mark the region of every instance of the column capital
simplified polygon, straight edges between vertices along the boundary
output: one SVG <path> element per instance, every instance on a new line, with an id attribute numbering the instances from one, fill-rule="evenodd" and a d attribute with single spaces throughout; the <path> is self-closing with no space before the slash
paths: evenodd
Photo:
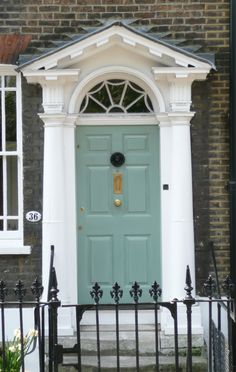
<path id="1" fill-rule="evenodd" d="M 36 70 L 38 71 L 31 70 L 27 70 L 22 72 L 26 78 L 28 83 L 36 83 L 40 84 L 42 88 L 43 98 L 43 105 L 45 113 L 62 113 L 65 108 L 66 102 L 65 92 L 65 88 L 69 86 L 70 88 L 77 81 L 79 76 L 80 70 L 76 69 L 54 69 L 50 70 Z"/>
<path id="2" fill-rule="evenodd" d="M 70 127 L 74 128 L 76 125 L 76 123 L 77 115 L 62 113 L 48 114 L 50 113 L 41 113 L 43 114 L 38 114 L 40 118 L 44 123 L 44 127 Z"/>
<path id="3" fill-rule="evenodd" d="M 190 107 L 192 102 L 191 97 L 191 86 L 193 81 L 192 79 L 176 78 L 171 78 L 173 79 L 169 80 L 170 84 L 170 103 L 169 101 L 170 110 L 174 112 L 186 112 L 190 111 Z"/>
<path id="4" fill-rule="evenodd" d="M 190 112 L 172 112 L 168 113 L 168 116 L 170 123 L 171 126 L 190 126 L 191 124 L 191 120 L 195 114 L 195 112 Z"/>
<path id="5" fill-rule="evenodd" d="M 182 126 L 186 125 L 189 126 L 191 125 L 190 121 L 195 114 L 195 112 L 189 112 L 191 111 L 186 112 L 182 112 L 176 111 L 178 112 L 172 112 L 157 114 L 156 117 L 159 123 L 159 127 L 165 127 Z"/>

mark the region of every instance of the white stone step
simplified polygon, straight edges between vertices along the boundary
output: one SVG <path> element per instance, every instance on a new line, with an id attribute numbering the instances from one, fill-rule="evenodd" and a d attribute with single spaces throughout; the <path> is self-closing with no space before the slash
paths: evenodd
<path id="1" fill-rule="evenodd" d="M 160 367 L 160 372 L 175 372 L 175 361 L 173 356 L 162 356 L 159 361 Z M 86 356 L 82 358 L 82 372 L 94 372 L 98 370 L 97 365 L 97 358 L 94 356 Z M 121 371 L 132 372 L 136 372 L 136 358 L 131 356 L 127 357 L 120 357 L 120 365 Z M 117 362 L 115 356 L 108 356 L 104 357 L 101 357 L 101 371 L 117 371 Z M 139 361 L 140 371 L 151 372 L 155 371 L 155 357 L 140 357 Z M 207 372 L 207 362 L 205 358 L 201 357 L 193 357 L 193 372 Z M 59 372 L 74 372 L 77 370 L 73 367 L 64 365 L 59 367 Z M 186 358 L 181 356 L 179 361 L 180 365 L 180 372 L 186 371 Z M 76 359 L 66 357 L 64 360 L 64 364 L 72 364 L 74 360 L 76 364 Z"/>
<path id="2" fill-rule="evenodd" d="M 155 329 L 153 325 L 143 325 L 139 327 L 139 348 L 141 355 L 149 355 L 155 353 Z M 120 327 L 119 338 L 119 344 L 120 352 L 123 353 L 129 354 L 135 353 L 136 346 L 136 342 L 134 326 L 128 325 Z M 100 329 L 100 348 L 102 352 L 111 353 L 116 349 L 116 334 L 114 326 L 102 326 Z M 96 328 L 93 326 L 85 326 L 81 328 L 81 348 L 83 352 L 90 353 L 96 352 L 97 348 Z M 174 347 L 174 335 L 165 335 L 163 332 L 159 331 L 159 349 L 164 355 L 173 353 Z M 77 342 L 76 336 L 63 336 L 58 338 L 58 343 L 63 345 L 65 347 L 73 347 Z M 202 335 L 193 335 L 192 342 L 194 348 L 202 348 L 204 344 Z M 187 335 L 179 335 L 178 340 L 179 348 L 184 350 L 187 346 Z"/>

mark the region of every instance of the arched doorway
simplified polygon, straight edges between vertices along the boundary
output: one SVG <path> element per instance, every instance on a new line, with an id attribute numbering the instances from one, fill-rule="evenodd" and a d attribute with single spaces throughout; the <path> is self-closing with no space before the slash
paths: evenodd
<path id="1" fill-rule="evenodd" d="M 159 129 L 154 121 L 153 125 L 135 124 L 134 116 L 151 116 L 153 112 L 153 104 L 147 92 L 141 87 L 130 80 L 118 79 L 109 79 L 102 81 L 90 88 L 82 100 L 79 111 L 82 118 L 83 125 L 78 125 L 76 132 L 76 169 L 77 223 L 78 227 L 77 244 L 78 272 L 78 303 L 90 303 L 90 287 L 97 281 L 102 287 L 104 292 L 103 297 L 104 302 L 111 302 L 110 292 L 112 285 L 117 281 L 123 290 L 123 300 L 127 302 L 131 300 L 129 290 L 134 281 L 140 282 L 143 289 L 143 302 L 148 300 L 148 290 L 154 280 L 161 281 L 160 232 L 160 183 L 159 160 Z M 93 115 L 100 116 L 99 125 L 90 125 L 94 120 Z M 120 119 L 118 126 L 116 118 Z"/>

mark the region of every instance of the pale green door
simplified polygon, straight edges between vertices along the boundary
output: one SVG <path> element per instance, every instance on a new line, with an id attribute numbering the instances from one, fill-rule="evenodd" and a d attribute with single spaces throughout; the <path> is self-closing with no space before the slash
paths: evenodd
<path id="1" fill-rule="evenodd" d="M 77 150 L 77 213 L 78 235 L 77 239 L 78 249 L 78 303 L 92 303 L 89 292 L 94 282 L 98 282 L 104 291 L 102 302 L 107 303 L 112 302 L 110 295 L 111 286 L 117 281 L 124 291 L 122 301 L 132 301 L 129 294 L 129 290 L 133 282 L 137 281 L 143 289 L 142 301 L 147 301 L 149 297 L 148 290 L 154 279 L 160 283 L 161 276 L 160 255 L 160 188 L 159 165 L 159 132 L 157 126 L 82 126 L 77 128 L 76 138 Z M 119 152 L 125 155 L 124 165 L 117 167 L 111 164 L 110 157 L 114 152 Z M 114 204 L 117 199 L 122 203 L 119 207 Z"/>

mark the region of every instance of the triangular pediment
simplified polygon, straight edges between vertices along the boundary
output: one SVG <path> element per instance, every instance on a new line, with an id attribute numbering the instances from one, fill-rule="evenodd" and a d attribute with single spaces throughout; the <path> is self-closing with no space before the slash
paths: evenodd
<path id="1" fill-rule="evenodd" d="M 104 51 L 113 52 L 114 48 L 118 48 L 132 54 L 152 61 L 154 67 L 178 67 L 202 69 L 209 69 L 214 68 L 214 64 L 206 59 L 195 55 L 194 53 L 187 51 L 180 47 L 169 43 L 150 34 L 136 30 L 121 22 L 113 22 L 113 23 L 95 30 L 85 35 L 74 36 L 74 40 L 61 44 L 38 56 L 31 56 L 30 60 L 20 65 L 19 69 L 23 71 L 28 70 L 35 71 L 42 70 L 65 69 L 71 68 L 77 66 L 89 57 L 93 58 L 97 55 L 101 55 Z"/>

